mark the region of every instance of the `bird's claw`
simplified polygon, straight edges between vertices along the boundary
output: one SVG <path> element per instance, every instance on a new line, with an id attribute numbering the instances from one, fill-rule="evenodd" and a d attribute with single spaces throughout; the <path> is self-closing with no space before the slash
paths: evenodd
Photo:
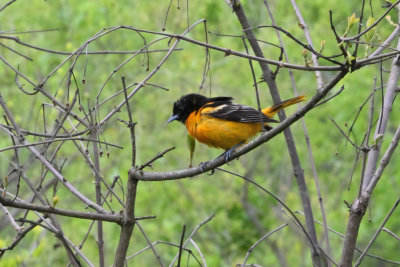
<path id="1" fill-rule="evenodd" d="M 199 166 L 201 170 L 203 173 L 207 170 L 205 170 L 205 166 L 210 162 L 208 161 L 206 162 L 199 163 L 201 164 Z M 211 169 L 209 174 L 207 175 L 211 175 L 210 176 L 214 174 L 215 170 L 216 169 Z"/>
<path id="2" fill-rule="evenodd" d="M 232 154 L 238 146 L 238 145 L 235 146 L 229 149 L 223 154 L 225 157 L 225 161 L 229 166 L 228 162 L 232 160 L 231 154 L 232 156 Z"/>
<path id="3" fill-rule="evenodd" d="M 205 166 L 208 162 L 209 161 L 205 162 L 201 162 L 199 166 L 202 172 L 205 172 Z"/>
<path id="4" fill-rule="evenodd" d="M 230 163 L 228 163 L 231 159 L 231 155 L 232 151 L 229 149 L 230 150 L 226 151 L 225 156 L 225 161 L 228 165 Z"/>

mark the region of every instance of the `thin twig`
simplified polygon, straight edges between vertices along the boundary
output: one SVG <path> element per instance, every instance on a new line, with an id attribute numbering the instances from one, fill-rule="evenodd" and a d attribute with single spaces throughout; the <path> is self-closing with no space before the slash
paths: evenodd
<path id="1" fill-rule="evenodd" d="M 30 61 L 33 61 L 33 59 L 25 55 L 10 47 L 2 43 L 0 43 L 0 46 L 2 46 L 11 51 L 17 55 L 18 55 Z"/>
<path id="2" fill-rule="evenodd" d="M 126 87 L 125 76 L 121 76 L 122 83 L 126 106 L 127 110 L 128 118 L 129 118 L 128 127 L 130 131 L 131 140 L 131 166 L 135 166 L 136 158 L 136 142 L 135 138 L 134 129 L 136 123 L 133 123 L 131 109 L 130 110 L 129 100 L 127 94 Z"/>
<path id="3" fill-rule="evenodd" d="M 336 122 L 330 115 L 329 118 L 331 121 L 336 127 L 340 132 L 346 139 L 348 141 L 349 141 L 352 146 L 358 150 L 369 150 L 369 148 L 366 148 L 360 147 L 353 142 L 340 127 Z"/>
<path id="4" fill-rule="evenodd" d="M 195 23 L 183 33 L 181 35 L 177 35 L 177 39 L 176 40 L 172 45 L 170 49 L 157 66 L 139 83 L 132 91 L 127 97 L 127 99 L 129 99 L 139 91 L 150 78 L 156 74 L 161 67 L 166 61 L 172 53 L 177 45 L 178 45 L 180 41 L 184 36 L 186 34 L 189 32 L 200 23 L 204 21 L 205 20 L 200 20 Z M 106 122 L 117 112 L 118 112 L 125 103 L 125 100 L 120 103 L 110 112 L 99 122 L 99 126 L 103 125 Z"/>
<path id="5" fill-rule="evenodd" d="M 92 220 L 99 220 L 118 223 L 120 224 L 123 223 L 123 219 L 120 214 L 115 215 L 107 214 L 101 214 L 90 212 L 81 212 L 73 210 L 69 210 L 61 209 L 50 206 L 45 206 L 23 202 L 15 200 L 16 201 L 11 201 L 11 199 L 1 196 L 0 197 L 0 202 L 2 205 L 16 208 L 36 211 L 44 213 L 55 214 L 70 217 Z M 154 216 L 146 216 L 142 217 L 138 217 L 134 220 L 139 220 L 152 219 L 157 218 Z M 5 190 L 0 189 L 1 194 Z"/>
<path id="6" fill-rule="evenodd" d="M 161 258 L 155 249 L 155 248 L 146 234 L 144 230 L 138 221 L 136 224 L 144 237 L 148 245 L 151 249 L 157 260 L 160 266 L 162 267 L 165 265 L 162 262 Z"/>
<path id="7" fill-rule="evenodd" d="M 8 2 L 0 8 L 0 13 L 2 11 L 7 7 L 13 3 L 17 1 L 18 0 L 12 0 Z"/>
<path id="8" fill-rule="evenodd" d="M 187 238 L 185 242 L 182 245 L 182 249 L 185 248 L 186 245 L 189 241 L 197 232 L 200 228 L 214 218 L 215 215 L 213 214 L 204 220 L 198 225 L 196 227 Z M 177 259 L 179 255 L 179 252 L 174 258 L 170 264 L 169 267 L 172 267 Z"/>
<path id="9" fill-rule="evenodd" d="M 23 229 L 20 233 L 18 233 L 16 237 L 15 237 L 10 245 L 6 247 L 2 248 L 0 248 L 0 258 L 2 257 L 7 250 L 13 250 L 25 236 L 37 226 L 37 224 L 41 223 L 42 221 L 42 219 L 38 219 L 40 220 L 36 221 L 36 224 L 31 224 Z"/>
<path id="10" fill-rule="evenodd" d="M 16 222 L 12 215 L 5 206 L 0 203 L 0 207 L 6 215 L 8 218 L 11 224 L 14 228 L 18 234 L 22 234 L 21 233 L 23 229 L 23 227 L 19 226 Z M 1 195 L 0 197 L 1 199 Z"/>
<path id="11" fill-rule="evenodd" d="M 397 24 L 395 28 L 388 38 L 382 43 L 378 46 L 378 47 L 374 52 L 367 56 L 367 58 L 374 57 L 380 54 L 385 48 L 389 48 L 390 45 L 394 38 L 398 36 L 400 31 L 400 24 Z"/>
<path id="12" fill-rule="evenodd" d="M 399 241 L 400 241 L 400 237 L 388 229 L 387 228 L 383 228 L 382 230 L 388 233 L 392 236 Z"/>
<path id="13" fill-rule="evenodd" d="M 67 137 L 67 136 L 64 138 L 56 138 L 48 140 L 36 142 L 34 143 L 23 144 L 15 145 L 0 149 L 0 152 L 3 152 L 9 150 L 21 148 L 41 145 L 46 144 L 51 144 L 57 142 L 62 142 L 75 140 L 73 141 L 85 141 L 94 143 L 98 143 L 105 144 L 109 146 L 114 147 L 121 149 L 123 149 L 123 147 L 118 145 L 98 140 L 94 140 L 89 138 L 77 137 Z M 2 124 L 1 126 L 0 124 L 0 128 L 3 128 Z"/>
<path id="14" fill-rule="evenodd" d="M 96 197 L 96 204 L 102 207 L 101 190 L 101 180 L 100 170 L 99 151 L 98 144 L 95 142 L 92 143 L 94 165 L 91 166 L 94 171 L 95 180 L 94 184 Z M 103 223 L 99 220 L 97 223 L 97 244 L 99 255 L 99 266 L 104 267 L 105 264 L 104 259 L 104 242 Z M 91 128 L 90 135 L 91 139 L 96 140 L 99 138 L 98 134 L 100 130 L 95 123 L 96 119 L 92 117 L 92 113 L 90 113 Z M 89 102 L 88 104 L 88 109 L 90 109 Z"/>
<path id="15" fill-rule="evenodd" d="M 265 239 L 274 233 L 287 226 L 288 224 L 289 223 L 285 223 L 283 224 L 277 228 L 269 232 L 262 237 L 253 244 L 248 250 L 246 254 L 245 258 L 243 262 L 240 266 L 244 267 L 245 265 L 246 267 L 246 263 L 252 252 L 256 247 L 257 246 Z"/>
<path id="16" fill-rule="evenodd" d="M 342 42 L 343 41 L 348 41 L 352 40 L 357 39 L 368 32 L 369 31 L 377 25 L 382 20 L 383 20 L 390 11 L 391 10 L 396 7 L 396 5 L 400 3 L 400 0 L 398 0 L 395 2 L 390 6 L 388 8 L 383 14 L 368 27 L 365 30 L 354 36 L 345 38 L 340 38 Z"/>
<path id="17" fill-rule="evenodd" d="M 329 97 L 325 99 L 316 105 L 315 107 L 317 107 L 324 104 L 328 102 L 340 94 L 344 91 L 344 86 L 341 86 L 339 90 Z"/>
<path id="18" fill-rule="evenodd" d="M 243 179 L 249 182 L 257 187 L 269 195 L 277 201 L 284 209 L 288 211 L 293 219 L 307 238 L 308 240 L 311 244 L 312 246 L 311 238 L 309 234 L 303 225 L 291 209 L 279 198 L 268 190 L 257 183 L 251 179 L 236 173 L 220 168 L 216 169 L 225 172 Z"/>
<path id="19" fill-rule="evenodd" d="M 362 0 L 361 11 L 360 18 L 359 16 L 358 29 L 358 34 L 360 34 L 362 28 L 364 15 L 365 0 Z M 357 42 L 355 46 L 354 51 L 352 55 L 355 58 L 357 58 L 358 49 L 359 45 L 359 43 Z M 356 41 L 359 41 L 359 37 L 355 39 L 357 40 Z M 353 65 L 355 62 L 356 61 L 352 61 Z"/>
<path id="20" fill-rule="evenodd" d="M 385 153 L 382 157 L 377 168 L 364 192 L 368 197 L 371 195 L 377 184 L 383 173 L 383 172 L 390 161 L 391 157 L 393 154 L 399 143 L 400 139 L 400 126 L 399 126 L 396 131 Z"/>
<path id="21" fill-rule="evenodd" d="M 39 47 L 22 41 L 19 38 L 10 36 L 4 36 L 4 34 L 18 34 L 29 33 L 40 32 L 38 31 L 33 31 L 29 32 L 17 32 L 13 33 L 1 32 L 0 39 L 8 39 L 14 41 L 19 44 L 27 47 L 36 50 L 52 54 L 63 55 L 71 56 L 76 54 L 76 51 L 71 52 L 65 51 L 61 51 Z M 166 52 L 170 50 L 168 49 L 152 49 L 154 50 L 140 51 L 89 51 L 85 52 L 85 55 L 124 55 L 128 54 L 145 53 L 153 53 Z M 177 51 L 181 51 L 184 49 L 180 48 L 176 48 L 175 50 Z M 53 30 L 57 30 L 59 29 L 55 29 Z M 40 31 L 43 32 L 44 30 Z"/>
<path id="22" fill-rule="evenodd" d="M 154 161 L 155 162 L 158 159 L 162 158 L 165 154 L 175 149 L 175 147 L 170 147 L 172 148 L 169 148 L 161 152 L 157 153 L 154 157 L 143 164 L 137 169 L 142 170 L 147 167 L 150 167 Z"/>
<path id="23" fill-rule="evenodd" d="M 159 244 L 165 244 L 169 246 L 173 246 L 174 247 L 179 248 L 179 244 L 175 244 L 170 242 L 164 241 L 156 241 L 152 243 L 151 246 L 149 245 L 140 250 L 132 255 L 126 258 L 126 260 L 129 260 L 133 258 L 147 250 L 152 246 L 154 247 Z M 198 262 L 199 262 L 196 257 L 192 252 L 190 249 L 182 248 L 184 250 L 194 257 L 197 261 Z"/>
<path id="24" fill-rule="evenodd" d="M 273 28 L 278 31 L 283 33 L 288 37 L 304 48 L 305 50 L 309 51 L 314 55 L 317 57 L 324 59 L 338 66 L 342 66 L 343 67 L 342 63 L 333 59 L 331 59 L 336 57 L 336 55 L 332 56 L 325 56 L 317 51 L 315 51 L 313 47 L 309 44 L 306 44 L 302 42 L 291 34 L 291 33 L 276 25 L 269 26 L 267 25 L 260 25 L 262 26 L 257 26 L 248 28 L 247 30 L 251 29 L 266 28 Z M 253 37 L 254 38 L 247 38 L 250 40 L 257 40 L 257 39 Z M 318 66 L 315 66 L 312 68 L 318 68 Z M 316 69 L 316 72 L 320 70 Z"/>
<path id="25" fill-rule="evenodd" d="M 195 248 L 199 254 L 201 258 L 203 264 L 202 267 L 207 267 L 207 264 L 204 256 L 200 249 L 193 239 L 190 239 L 190 241 Z"/>
<path id="26" fill-rule="evenodd" d="M 108 76 L 102 85 L 97 93 L 96 99 L 96 103 L 98 106 L 100 97 L 105 87 L 115 73 L 116 73 L 121 69 L 133 59 L 140 54 L 140 52 L 146 51 L 148 47 L 163 40 L 167 39 L 167 37 L 162 37 L 153 41 L 148 44 L 147 45 L 145 41 L 145 45 L 136 53 L 132 55 L 128 58 L 125 60 L 115 68 L 113 70 Z M 138 32 L 139 35 L 142 35 L 140 34 L 142 33 Z M 171 50 L 168 50 L 168 52 L 171 52 Z"/>
<path id="27" fill-rule="evenodd" d="M 330 23 L 332 32 L 334 33 L 336 40 L 344 58 L 348 57 L 347 56 L 347 52 L 342 43 L 342 41 L 339 36 L 335 28 L 333 21 L 333 14 L 332 10 L 329 10 Z"/>
<path id="28" fill-rule="evenodd" d="M 185 234 L 186 229 L 186 225 L 183 225 L 183 228 L 180 241 L 179 245 L 178 258 L 177 266 L 175 267 L 181 267 L 181 260 L 182 254 L 183 242 Z"/>

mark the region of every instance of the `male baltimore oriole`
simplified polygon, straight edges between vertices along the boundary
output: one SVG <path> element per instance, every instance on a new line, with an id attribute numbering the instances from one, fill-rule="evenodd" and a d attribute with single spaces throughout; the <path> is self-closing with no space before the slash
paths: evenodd
<path id="1" fill-rule="evenodd" d="M 197 94 L 188 94 L 183 96 L 174 103 L 172 116 L 168 119 L 167 123 L 177 120 L 185 125 L 190 135 L 200 142 L 213 147 L 221 148 L 227 150 L 226 160 L 229 160 L 230 154 L 235 148 L 247 142 L 247 140 L 261 131 L 260 115 L 259 111 L 251 107 L 244 105 L 232 103 L 233 97 L 218 97 L 210 98 Z M 271 118 L 281 109 L 300 102 L 304 100 L 304 95 L 292 98 L 270 107 L 262 109 L 262 120 L 267 131 L 273 128 L 267 124 L 271 122 L 279 122 Z"/>

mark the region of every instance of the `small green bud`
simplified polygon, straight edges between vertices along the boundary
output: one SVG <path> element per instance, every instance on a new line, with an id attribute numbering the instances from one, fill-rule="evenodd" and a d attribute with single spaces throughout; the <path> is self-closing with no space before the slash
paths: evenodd
<path id="1" fill-rule="evenodd" d="M 52 200 L 52 207 L 54 208 L 59 201 L 59 197 L 58 196 L 54 196 Z"/>
<path id="2" fill-rule="evenodd" d="M 383 134 L 380 134 L 376 135 L 376 136 L 372 142 L 373 147 L 374 146 L 378 146 L 376 145 L 383 139 L 384 135 Z"/>
<path id="3" fill-rule="evenodd" d="M 321 40 L 320 44 L 320 48 L 319 53 L 322 53 L 324 49 L 326 41 L 325 40 Z"/>

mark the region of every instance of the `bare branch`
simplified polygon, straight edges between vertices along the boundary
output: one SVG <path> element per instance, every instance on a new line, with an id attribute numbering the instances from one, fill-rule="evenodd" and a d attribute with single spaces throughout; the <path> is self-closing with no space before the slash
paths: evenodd
<path id="1" fill-rule="evenodd" d="M 0 258 L 2 257 L 7 250 L 13 250 L 25 236 L 39 224 L 42 222 L 42 219 L 40 219 L 35 223 L 37 224 L 31 224 L 23 229 L 21 232 L 17 234 L 12 243 L 8 246 L 4 248 L 0 248 Z"/>
<path id="2" fill-rule="evenodd" d="M 400 126 L 399 126 L 396 131 L 394 136 L 390 144 L 385 153 L 382 157 L 378 166 L 373 176 L 372 177 L 370 182 L 368 186 L 365 190 L 364 192 L 369 198 L 372 193 L 382 175 L 384 170 L 388 164 L 393 153 L 397 147 L 400 140 Z"/>
<path id="3" fill-rule="evenodd" d="M 6 3 L 6 4 L 1 7 L 0 8 L 0 13 L 2 11 L 7 7 L 13 3 L 17 1 L 18 0 L 12 0 Z"/>
<path id="4" fill-rule="evenodd" d="M 81 212 L 73 210 L 69 210 L 61 209 L 50 206 L 44 206 L 18 201 L 17 200 L 13 201 L 12 200 L 2 196 L 0 196 L 0 202 L 2 205 L 16 208 L 36 211 L 48 214 L 53 214 L 77 218 L 92 220 L 98 220 L 112 222 L 120 224 L 124 223 L 123 217 L 120 215 L 102 214 L 90 212 Z M 144 217 L 140 217 L 133 219 L 135 220 L 154 219 L 156 216 L 148 216 Z M 0 192 L 4 192 L 4 190 L 0 188 Z"/>
<path id="5" fill-rule="evenodd" d="M 400 25 L 399 23 L 387 39 L 381 44 L 379 46 L 376 50 L 367 57 L 368 58 L 374 57 L 380 54 L 384 49 L 389 47 L 391 42 L 395 39 L 394 38 L 398 36 L 400 32 Z"/>
<path id="6" fill-rule="evenodd" d="M 96 140 L 80 137 L 67 137 L 63 138 L 56 138 L 44 141 L 41 141 L 33 143 L 23 144 L 11 146 L 4 148 L 0 149 L 0 153 L 1 152 L 18 148 L 22 148 L 26 147 L 35 146 L 46 144 L 49 144 L 57 142 L 62 142 L 75 140 L 76 141 L 86 141 L 94 143 L 98 143 L 105 144 L 109 146 L 114 147 L 121 149 L 123 149 L 123 147 L 118 145 L 98 140 Z M 0 128 L 3 128 L 2 124 L 1 126 L 0 124 Z"/>
<path id="7" fill-rule="evenodd" d="M 377 163 L 381 145 L 381 142 L 376 138 L 385 134 L 390 112 L 392 108 L 392 105 L 400 74 L 400 66 L 398 62 L 399 58 L 397 58 L 393 61 L 392 65 L 385 95 L 383 106 L 384 108 L 380 115 L 375 132 L 374 138 L 377 143 L 372 149 L 369 154 L 362 187 L 362 190 L 365 191 L 366 187 L 370 184 L 374 170 L 376 167 L 376 163 Z M 400 41 L 399 39 L 397 46 L 398 49 L 400 49 Z"/>
<path id="8" fill-rule="evenodd" d="M 269 232 L 262 237 L 258 240 L 249 248 L 247 252 L 244 260 L 242 264 L 241 265 L 239 264 L 236 266 L 240 266 L 242 267 L 246 266 L 246 263 L 248 259 L 249 258 L 252 251 L 265 239 L 274 233 L 287 226 L 288 224 L 289 223 L 284 223 L 286 224 L 283 224 L 277 228 Z"/>
<path id="9" fill-rule="evenodd" d="M 94 172 L 95 180 L 94 187 L 95 185 L 96 201 L 96 205 L 102 206 L 101 191 L 101 180 L 100 171 L 99 152 L 98 143 L 94 142 L 92 144 L 93 151 L 94 165 L 93 168 Z M 98 220 L 97 223 L 97 243 L 99 254 L 99 266 L 104 267 L 105 263 L 104 262 L 104 243 L 103 226 L 102 221 Z M 95 123 L 95 119 L 91 116 L 91 122 L 92 124 L 90 133 L 91 139 L 97 140 L 98 138 L 99 129 Z"/>
<path id="10" fill-rule="evenodd" d="M 14 41 L 20 45 L 40 51 L 52 54 L 65 55 L 69 56 L 73 55 L 77 52 L 75 51 L 71 52 L 48 49 L 40 47 L 21 41 L 19 38 L 15 37 L 8 36 L 4 36 L 5 32 L 1 32 L 0 39 L 8 39 Z M 85 52 L 85 55 L 115 55 L 113 54 L 120 55 L 130 54 L 143 53 L 151 53 L 166 52 L 170 50 L 168 49 L 153 49 L 155 50 L 139 51 L 89 51 Z M 17 32 L 11 34 L 17 34 L 28 33 L 39 32 L 37 31 L 32 31 L 28 32 Z M 177 48 L 174 50 L 179 51 L 183 50 L 181 49 L 183 48 Z M 11 48 L 7 47 L 7 48 L 11 50 Z M 55 30 L 59 30 L 57 29 L 52 29 Z M 4 45 L 5 44 L 0 44 L 0 45 Z"/>
<path id="11" fill-rule="evenodd" d="M 160 266 L 162 267 L 165 265 L 162 262 L 161 258 L 155 249 L 153 245 L 150 241 L 150 240 L 146 234 L 144 230 L 138 221 L 136 224 L 140 230 L 146 241 L 148 245 L 151 249 L 157 260 Z"/>
<path id="12" fill-rule="evenodd" d="M 10 213 L 7 208 L 0 203 L 0 208 L 1 208 L 8 218 L 11 224 L 17 232 L 18 234 L 22 234 L 21 233 L 23 229 L 23 227 L 19 226 L 16 222 L 12 215 Z M 2 197 L 3 196 L 0 196 L 0 200 Z"/>
<path id="13" fill-rule="evenodd" d="M 128 260 L 129 260 L 133 258 L 147 250 L 152 246 L 154 247 L 159 244 L 166 244 L 166 245 L 175 247 L 179 249 L 179 244 L 175 244 L 170 242 L 162 241 L 156 241 L 152 243 L 151 246 L 149 245 L 137 252 L 130 256 L 125 259 Z M 196 259 L 195 255 L 193 255 L 190 249 L 182 248 L 184 250 L 195 257 Z"/>
<path id="14" fill-rule="evenodd" d="M 149 167 L 153 164 L 152 163 L 161 158 L 167 153 L 175 149 L 175 147 L 170 147 L 172 148 L 169 148 L 163 151 L 156 154 L 153 158 L 149 160 L 145 163 L 141 165 L 141 166 L 137 169 L 142 170 L 147 167 Z"/>
<path id="15" fill-rule="evenodd" d="M 202 267 L 207 267 L 207 262 L 206 264 L 205 258 L 203 254 L 198 246 L 193 239 L 190 239 L 190 241 L 195 248 L 199 254 L 201 258 L 203 265 Z"/>
<path id="16" fill-rule="evenodd" d="M 342 257 L 340 262 L 341 266 L 350 266 L 353 258 L 355 247 L 356 242 L 361 221 L 366 211 L 370 197 L 385 168 L 389 162 L 392 155 L 400 140 L 400 126 L 399 126 L 391 143 L 385 154 L 382 158 L 379 165 L 374 174 L 366 190 L 362 193 L 360 197 L 355 200 L 351 207 L 349 220 L 346 232 L 343 248 Z"/>
<path id="17" fill-rule="evenodd" d="M 359 257 L 354 265 L 355 267 L 360 265 L 362 260 L 373 243 L 376 239 L 379 234 L 382 230 L 386 223 L 389 219 L 397 207 L 400 202 L 400 198 L 399 197 L 385 218 L 382 222 L 378 229 L 373 236 L 367 246 Z"/>
<path id="18" fill-rule="evenodd" d="M 214 218 L 215 215 L 213 214 L 204 220 L 198 225 L 195 228 L 187 238 L 186 241 L 179 247 L 182 247 L 183 250 L 187 244 L 193 237 L 203 225 L 204 225 Z M 170 267 L 172 267 L 177 259 L 179 255 L 179 252 L 174 258 L 169 266 Z"/>
<path id="19" fill-rule="evenodd" d="M 181 261 L 182 253 L 183 243 L 186 227 L 186 225 L 183 225 L 183 228 L 180 241 L 179 245 L 178 258 L 178 262 L 176 267 L 181 267 Z"/>
<path id="20" fill-rule="evenodd" d="M 387 228 L 383 228 L 382 230 L 388 233 L 392 236 L 399 241 L 400 241 L 400 237 L 388 229 Z"/>

